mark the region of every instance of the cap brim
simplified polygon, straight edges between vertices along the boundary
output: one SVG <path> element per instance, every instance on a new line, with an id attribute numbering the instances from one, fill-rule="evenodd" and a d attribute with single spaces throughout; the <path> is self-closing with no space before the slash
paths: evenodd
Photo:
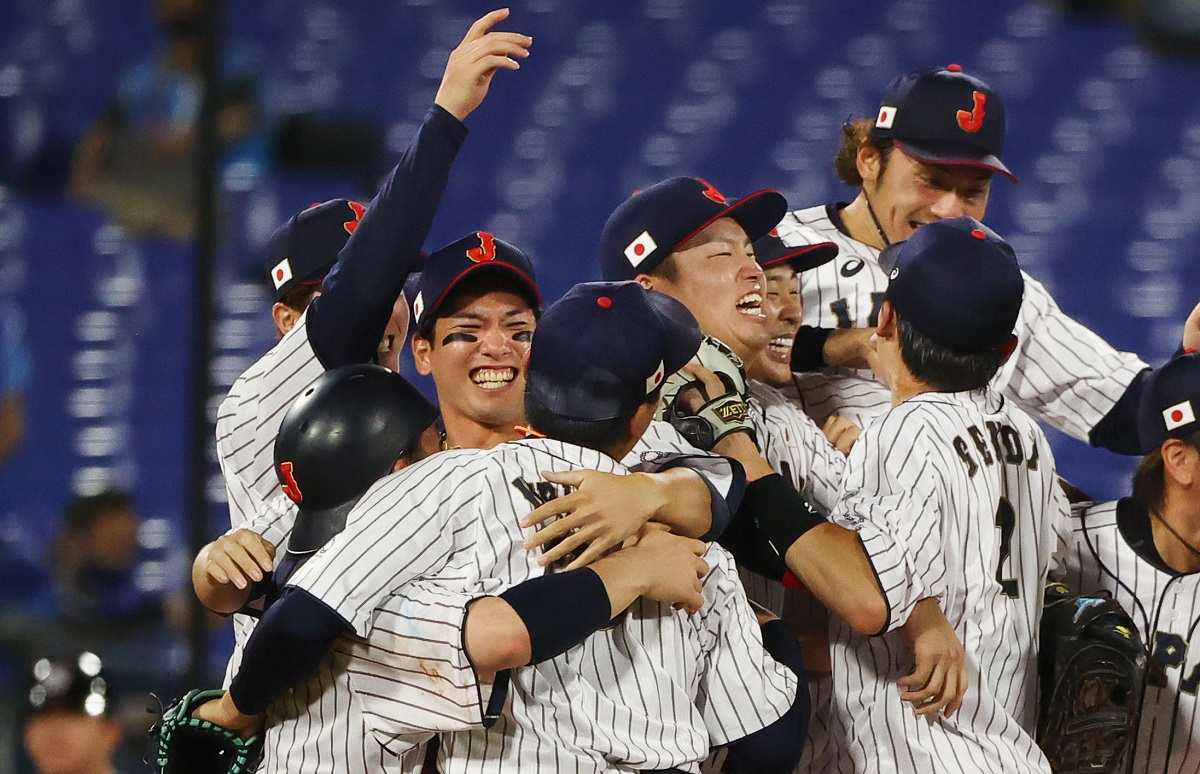
<path id="1" fill-rule="evenodd" d="M 678 241 L 675 247 L 686 242 L 719 219 L 728 217 L 738 222 L 751 242 L 756 241 L 777 226 L 787 212 L 787 201 L 781 193 L 773 189 L 761 189 L 738 199 L 721 211 L 712 216 Z"/>
<path id="2" fill-rule="evenodd" d="M 653 307 L 659 316 L 668 320 L 674 334 L 668 338 L 668 350 L 664 355 L 663 364 L 666 377 L 673 374 L 692 359 L 699 349 L 702 337 L 698 322 L 689 310 L 681 302 L 663 293 L 651 291 L 646 294 L 648 304 Z"/>
<path id="3" fill-rule="evenodd" d="M 534 306 L 540 308 L 542 304 L 540 289 L 533 277 L 513 265 L 503 262 L 493 261 L 473 264 L 462 271 L 449 282 L 436 300 L 427 307 L 418 324 L 421 330 L 426 330 L 436 318 L 441 306 L 459 285 L 469 277 L 487 271 L 499 273 L 517 281 L 531 296 L 534 302 Z"/>
<path id="4" fill-rule="evenodd" d="M 961 166 L 982 169 L 1003 175 L 1015 183 L 1019 183 L 1019 178 L 1007 168 L 999 158 L 991 154 L 976 155 L 964 150 L 958 150 L 954 152 L 938 151 L 917 143 L 896 140 L 895 144 L 907 155 L 924 163 L 951 166 Z"/>
<path id="5" fill-rule="evenodd" d="M 834 259 L 840 253 L 837 245 L 831 242 L 823 242 L 798 247 L 790 249 L 784 254 L 761 263 L 763 270 L 786 264 L 798 273 L 809 270 L 825 264 Z"/>
<path id="6" fill-rule="evenodd" d="M 329 508 L 321 509 L 300 507 L 294 526 L 288 540 L 287 553 L 304 555 L 316 552 L 331 538 L 343 530 L 348 514 L 359 499 L 355 498 L 349 502 Z"/>

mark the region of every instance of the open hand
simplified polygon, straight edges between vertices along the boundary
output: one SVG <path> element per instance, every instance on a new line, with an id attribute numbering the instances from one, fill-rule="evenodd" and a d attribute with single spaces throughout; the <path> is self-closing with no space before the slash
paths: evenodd
<path id="1" fill-rule="evenodd" d="M 915 666 L 913 672 L 899 680 L 898 684 L 902 690 L 901 699 L 912 704 L 917 715 L 930 715 L 940 712 L 948 717 L 959 709 L 967 688 L 967 677 L 965 649 L 934 599 L 924 599 L 917 604 L 902 630 L 913 651 Z"/>
<path id="2" fill-rule="evenodd" d="M 443 78 L 435 99 L 436 104 L 462 121 L 481 104 L 488 92 L 493 77 L 498 69 L 519 70 L 520 66 L 518 60 L 528 58 L 532 37 L 512 32 L 493 32 L 492 28 L 511 14 L 508 8 L 491 11 L 473 23 L 460 43 L 449 55 Z"/>
<path id="3" fill-rule="evenodd" d="M 212 582 L 223 585 L 232 584 L 239 589 L 246 589 L 255 582 L 261 581 L 274 567 L 275 546 L 253 530 L 239 529 L 216 539 L 205 547 L 201 560 L 203 571 Z"/>

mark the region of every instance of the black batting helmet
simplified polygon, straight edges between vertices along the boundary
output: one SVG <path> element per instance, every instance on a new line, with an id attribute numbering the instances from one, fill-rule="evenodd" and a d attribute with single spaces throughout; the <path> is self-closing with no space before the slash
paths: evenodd
<path id="1" fill-rule="evenodd" d="M 344 527 L 347 513 L 372 484 L 390 472 L 394 463 L 415 448 L 421 435 L 436 420 L 436 409 L 416 388 L 399 375 L 375 365 L 355 365 L 334 369 L 322 375 L 292 403 L 284 418 L 274 446 L 275 471 L 283 491 L 300 509 L 288 546 L 289 554 L 313 553 Z"/>

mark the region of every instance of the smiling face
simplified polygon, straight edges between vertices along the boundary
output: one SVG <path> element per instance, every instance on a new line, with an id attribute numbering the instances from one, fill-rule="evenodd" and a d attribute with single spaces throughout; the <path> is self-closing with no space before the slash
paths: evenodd
<path id="1" fill-rule="evenodd" d="M 790 359 L 793 342 L 801 323 L 803 309 L 799 287 L 799 277 L 791 267 L 785 264 L 767 269 L 765 273 L 766 291 L 763 308 L 766 315 L 769 342 L 756 359 L 749 364 L 748 372 L 752 378 L 776 386 L 783 386 L 791 381 Z"/>
<path id="2" fill-rule="evenodd" d="M 413 357 L 418 372 L 434 377 L 441 412 L 447 427 L 465 421 L 486 428 L 510 428 L 523 421 L 523 401 L 526 368 L 535 322 L 534 312 L 527 300 L 506 282 L 481 277 L 454 293 L 443 305 L 427 339 L 419 335 L 413 338 Z"/>
<path id="3" fill-rule="evenodd" d="M 697 319 L 703 332 L 724 342 L 746 362 L 751 362 L 766 345 L 769 337 L 766 317 L 762 307 L 764 283 L 762 271 L 754 259 L 753 247 L 740 225 L 730 218 L 721 218 L 675 249 L 668 259 L 671 267 L 661 267 L 652 275 L 640 275 L 637 280 L 645 286 L 672 296 L 685 305 Z"/>
<path id="4" fill-rule="evenodd" d="M 910 157 L 898 147 L 891 152 L 885 165 L 881 165 L 881 155 L 871 147 L 860 149 L 859 170 L 864 180 L 863 187 L 889 240 L 894 243 L 908 239 L 919 226 L 938 220 L 967 216 L 983 221 L 989 199 L 992 172 L 972 167 L 925 164 Z"/>

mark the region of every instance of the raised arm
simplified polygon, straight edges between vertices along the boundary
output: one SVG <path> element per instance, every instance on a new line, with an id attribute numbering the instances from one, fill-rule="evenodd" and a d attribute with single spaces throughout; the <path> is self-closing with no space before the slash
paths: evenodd
<path id="1" fill-rule="evenodd" d="M 450 168 L 468 131 L 462 122 L 482 103 L 497 69 L 520 69 L 516 60 L 526 58 L 533 39 L 521 34 L 491 30 L 509 15 L 507 8 L 487 14 L 472 25 L 459 45 L 451 53 L 433 106 L 413 139 L 358 222 L 345 225 L 353 233 L 323 283 L 321 295 L 313 301 L 308 314 L 308 334 L 315 353 L 326 368 L 371 361 L 408 275 L 421 266 L 421 249 L 446 186 Z"/>

